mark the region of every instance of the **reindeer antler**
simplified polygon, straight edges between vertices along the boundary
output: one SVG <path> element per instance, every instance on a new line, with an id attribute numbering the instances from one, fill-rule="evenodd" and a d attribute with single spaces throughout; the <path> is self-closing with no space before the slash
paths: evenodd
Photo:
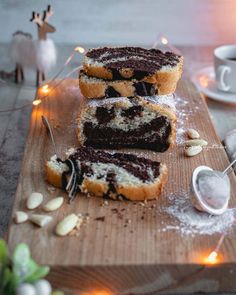
<path id="1" fill-rule="evenodd" d="M 43 24 L 43 21 L 40 16 L 40 13 L 36 13 L 34 10 L 32 13 L 32 19 L 31 17 L 30 21 L 34 22 L 40 26 L 44 25 Z"/>
<path id="2" fill-rule="evenodd" d="M 51 5 L 48 5 L 47 8 L 48 9 L 44 11 L 44 14 L 43 21 L 46 22 L 48 21 L 49 17 L 53 15 L 53 11 Z"/>

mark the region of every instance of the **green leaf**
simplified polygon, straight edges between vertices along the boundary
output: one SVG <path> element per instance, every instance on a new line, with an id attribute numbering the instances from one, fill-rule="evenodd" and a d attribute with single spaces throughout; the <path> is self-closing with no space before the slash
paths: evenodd
<path id="1" fill-rule="evenodd" d="M 25 282 L 32 283 L 33 283 L 44 277 L 49 273 L 50 269 L 49 267 L 45 266 L 40 266 L 34 271 L 35 272 L 25 278 Z"/>
<path id="2" fill-rule="evenodd" d="M 5 292 L 4 290 L 10 280 L 10 274 L 9 276 L 10 271 L 7 267 L 8 263 L 8 251 L 6 242 L 2 239 L 0 239 L 0 294 L 5 294 Z"/>
<path id="3" fill-rule="evenodd" d="M 6 265 L 8 261 L 8 251 L 6 242 L 2 239 L 0 239 L 0 264 L 2 265 Z"/>
<path id="4" fill-rule="evenodd" d="M 17 245 L 14 251 L 12 258 L 12 267 L 13 271 L 7 267 L 8 261 L 8 252 L 6 243 L 2 240 L 0 240 L 0 263 L 2 266 L 0 270 L 0 294 L 9 295 L 14 295 L 17 287 L 21 283 L 26 282 L 30 283 L 34 283 L 48 274 L 50 269 L 46 266 L 39 266 L 30 256 L 30 252 L 29 248 L 26 244 L 22 243 Z M 63 295 L 63 293 L 59 293 L 58 295 Z"/>
<path id="5" fill-rule="evenodd" d="M 11 280 L 11 276 L 12 274 L 9 268 L 6 268 L 3 273 L 3 278 L 2 282 L 3 288 L 7 286 Z"/>
<path id="6" fill-rule="evenodd" d="M 13 263 L 19 265 L 23 265 L 23 266 L 27 265 L 30 259 L 30 252 L 29 248 L 26 244 L 22 243 L 21 243 L 17 245 L 14 251 L 12 259 L 13 259 Z"/>
<path id="7" fill-rule="evenodd" d="M 26 244 L 22 243 L 17 245 L 14 251 L 12 259 L 13 261 L 13 273 L 15 274 L 17 281 L 18 284 L 24 282 L 25 278 L 33 273 L 37 268 L 38 267 L 36 263 L 31 260 L 30 256 L 30 252 L 29 248 Z"/>
<path id="8" fill-rule="evenodd" d="M 37 270 L 39 266 L 37 264 L 34 260 L 30 259 L 29 259 L 28 263 L 25 265 L 14 264 L 13 267 L 13 271 L 17 278 L 18 283 L 22 283 L 27 281 L 27 278 L 33 275 Z"/>
<path id="9" fill-rule="evenodd" d="M 30 258 L 30 252 L 29 247 L 25 244 L 19 244 L 16 248 L 13 255 L 13 271 L 17 278 L 17 282 L 20 283 L 26 282 L 33 283 L 43 277 L 47 275 L 49 271 L 49 267 L 42 267 L 37 264 L 34 260 Z"/>
<path id="10" fill-rule="evenodd" d="M 2 293 L 0 294 L 13 295 L 14 295 L 17 285 L 17 281 L 15 275 L 11 271 L 9 268 L 6 268 L 3 274 L 3 279 L 1 289 Z"/>
<path id="11" fill-rule="evenodd" d="M 65 294 L 61 291 L 56 290 L 52 292 L 51 295 L 63 295 Z"/>

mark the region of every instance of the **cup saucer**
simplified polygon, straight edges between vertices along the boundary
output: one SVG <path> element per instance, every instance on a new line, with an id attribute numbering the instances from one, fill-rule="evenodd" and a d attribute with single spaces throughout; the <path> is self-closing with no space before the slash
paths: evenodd
<path id="1" fill-rule="evenodd" d="M 223 92 L 218 89 L 216 84 L 215 77 L 214 67 L 213 66 L 209 66 L 201 69 L 195 73 L 191 77 L 193 82 L 200 92 L 201 92 L 208 97 L 214 100 L 227 103 L 232 103 L 236 104 L 236 94 L 232 93 Z"/>

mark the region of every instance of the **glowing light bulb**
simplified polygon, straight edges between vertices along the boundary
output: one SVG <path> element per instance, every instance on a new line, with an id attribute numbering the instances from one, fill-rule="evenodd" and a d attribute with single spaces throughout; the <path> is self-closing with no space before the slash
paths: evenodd
<path id="1" fill-rule="evenodd" d="M 84 295 L 114 295 L 114 293 L 112 291 L 108 290 L 92 290 L 90 291 L 89 291 L 85 293 L 82 294 Z"/>
<path id="2" fill-rule="evenodd" d="M 82 54 L 86 51 L 85 50 L 83 47 L 79 46 L 78 46 L 73 50 Z"/>
<path id="3" fill-rule="evenodd" d="M 199 81 L 201 86 L 203 87 L 207 87 L 209 83 L 209 81 L 208 76 L 203 75 L 199 77 Z"/>
<path id="4" fill-rule="evenodd" d="M 167 45 L 168 43 L 168 42 L 167 38 L 163 37 L 161 37 L 161 40 L 162 44 Z"/>
<path id="5" fill-rule="evenodd" d="M 43 93 L 48 93 L 49 91 L 49 86 L 50 85 L 46 84 L 42 86 L 41 89 Z"/>
<path id="6" fill-rule="evenodd" d="M 33 105 L 37 106 L 38 105 L 42 102 L 40 99 L 35 100 L 33 101 Z"/>
<path id="7" fill-rule="evenodd" d="M 209 255 L 205 260 L 206 263 L 209 264 L 216 264 L 218 261 L 218 253 L 216 251 L 212 251 Z"/>

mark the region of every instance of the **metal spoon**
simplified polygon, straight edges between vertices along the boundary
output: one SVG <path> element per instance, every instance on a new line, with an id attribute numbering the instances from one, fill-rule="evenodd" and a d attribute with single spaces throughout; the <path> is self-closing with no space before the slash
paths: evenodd
<path id="1" fill-rule="evenodd" d="M 192 175 L 192 189 L 194 193 L 193 204 L 198 210 L 207 212 L 214 215 L 218 215 L 222 214 L 227 210 L 230 197 L 230 181 L 228 175 L 229 170 L 236 162 L 236 157 L 235 160 L 230 163 L 223 172 L 214 170 L 207 166 L 200 166 L 195 169 Z"/>
<path id="2" fill-rule="evenodd" d="M 53 133 L 49 122 L 47 118 L 43 115 L 41 117 L 43 123 L 50 135 L 50 137 L 54 150 L 54 154 L 55 154 L 57 158 L 59 158 L 58 155 L 57 148 L 55 142 Z"/>
<path id="3" fill-rule="evenodd" d="M 70 200 L 74 199 L 75 196 L 77 192 L 76 189 L 76 174 L 75 165 L 71 159 L 68 159 L 69 162 L 71 166 L 72 171 L 66 187 L 66 191 L 68 192 L 69 198 Z M 49 132 L 51 141 L 53 145 L 54 153 L 55 154 L 57 159 L 61 159 L 58 156 L 58 152 L 55 141 L 51 126 L 47 118 L 43 115 L 42 116 L 42 121 L 48 132 Z"/>

